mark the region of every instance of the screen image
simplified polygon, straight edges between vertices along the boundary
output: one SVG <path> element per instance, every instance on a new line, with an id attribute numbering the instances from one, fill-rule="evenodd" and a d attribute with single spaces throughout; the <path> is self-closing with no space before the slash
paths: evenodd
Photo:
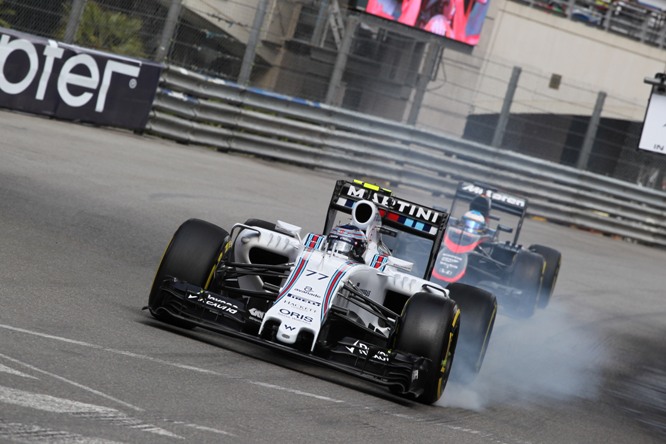
<path id="1" fill-rule="evenodd" d="M 473 46 L 477 44 L 489 5 L 490 0 L 357 0 L 354 5 L 355 9 L 381 18 L 397 22 L 407 26 L 419 29 Z"/>

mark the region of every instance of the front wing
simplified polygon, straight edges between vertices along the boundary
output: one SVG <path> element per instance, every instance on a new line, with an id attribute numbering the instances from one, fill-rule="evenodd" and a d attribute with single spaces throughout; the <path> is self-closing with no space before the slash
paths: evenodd
<path id="1" fill-rule="evenodd" d="M 238 300 L 204 290 L 198 287 L 176 279 L 167 279 L 159 290 L 164 299 L 158 311 L 166 311 L 170 316 L 222 334 L 233 336 L 262 346 L 283 352 L 303 360 L 334 369 L 388 387 L 402 394 L 411 394 L 417 397 L 423 392 L 429 359 L 423 357 L 391 350 L 350 337 L 345 337 L 331 347 L 327 348 L 326 353 L 308 353 L 243 331 L 243 327 L 248 322 L 249 314 L 244 303 Z"/>

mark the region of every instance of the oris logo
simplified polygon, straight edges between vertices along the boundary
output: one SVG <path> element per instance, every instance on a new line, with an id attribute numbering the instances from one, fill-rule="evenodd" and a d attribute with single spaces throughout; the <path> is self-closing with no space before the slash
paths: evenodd
<path id="1" fill-rule="evenodd" d="M 52 40 L 44 41 L 43 46 L 22 38 L 12 39 L 10 35 L 2 34 L 0 38 L 0 92 L 10 95 L 19 95 L 36 86 L 34 97 L 37 101 L 44 101 L 49 88 L 55 87 L 59 98 L 67 105 L 73 108 L 83 107 L 94 100 L 94 111 L 100 113 L 104 112 L 112 80 L 117 77 L 125 77 L 130 89 L 135 89 L 141 69 L 140 62 L 134 64 L 108 58 L 101 68 L 97 61 L 104 61 L 104 58 L 94 58 L 91 54 L 82 53 L 69 57 L 65 57 L 66 51 L 71 51 Z M 27 59 L 27 70 L 14 71 L 15 76 L 7 77 L 9 61 L 13 61 L 15 65 L 24 65 Z"/>
<path id="2" fill-rule="evenodd" d="M 281 314 L 290 318 L 298 320 L 307 323 L 312 323 L 314 319 L 310 316 L 305 315 L 301 313 L 293 311 L 290 310 L 285 308 L 281 308 L 280 311 Z"/>

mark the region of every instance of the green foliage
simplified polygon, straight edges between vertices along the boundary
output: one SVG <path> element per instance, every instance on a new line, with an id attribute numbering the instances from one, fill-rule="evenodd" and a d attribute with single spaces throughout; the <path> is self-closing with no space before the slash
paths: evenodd
<path id="1" fill-rule="evenodd" d="M 10 28 L 10 24 L 4 19 L 15 14 L 15 11 L 14 11 L 3 5 L 4 1 L 5 0 L 0 0 L 0 27 Z"/>
<path id="2" fill-rule="evenodd" d="M 105 10 L 92 0 L 88 0 L 85 7 L 75 38 L 75 43 L 82 46 L 128 56 L 145 57 L 143 45 L 139 35 L 142 25 L 141 19 L 133 18 L 126 14 L 118 12 Z M 62 32 L 64 36 L 64 27 Z"/>

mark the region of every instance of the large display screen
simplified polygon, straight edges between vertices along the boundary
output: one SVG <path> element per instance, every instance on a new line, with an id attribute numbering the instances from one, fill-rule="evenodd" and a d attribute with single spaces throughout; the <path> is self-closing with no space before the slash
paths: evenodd
<path id="1" fill-rule="evenodd" d="M 477 44 L 489 5 L 490 0 L 357 0 L 352 3 L 355 9 L 382 18 L 400 23 L 407 26 L 419 29 L 473 46 Z"/>

